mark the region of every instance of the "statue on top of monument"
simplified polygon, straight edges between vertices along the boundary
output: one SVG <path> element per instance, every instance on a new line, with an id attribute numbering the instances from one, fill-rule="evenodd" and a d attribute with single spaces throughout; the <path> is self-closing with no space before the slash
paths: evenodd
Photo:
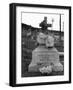
<path id="1" fill-rule="evenodd" d="M 47 23 L 47 17 L 44 17 L 44 19 L 39 25 L 44 33 L 44 30 L 47 30 L 47 28 L 52 26 L 52 25 Z"/>

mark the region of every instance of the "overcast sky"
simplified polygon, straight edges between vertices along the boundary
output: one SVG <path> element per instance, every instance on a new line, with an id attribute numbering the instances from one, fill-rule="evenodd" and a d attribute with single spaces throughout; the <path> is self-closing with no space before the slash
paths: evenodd
<path id="1" fill-rule="evenodd" d="M 34 27 L 38 27 L 39 29 L 39 23 L 41 23 L 44 19 L 45 15 L 47 18 L 47 22 L 51 24 L 52 24 L 52 18 L 54 20 L 52 28 L 47 28 L 51 30 L 51 29 L 56 30 L 60 30 L 60 25 L 59 27 L 60 21 L 60 15 L 52 14 L 45 14 L 31 13 L 22 13 L 22 23 L 24 23 L 30 25 Z M 63 17 L 64 19 L 64 15 L 62 15 L 61 18 L 61 26 L 62 32 L 64 30 L 63 25 L 64 21 Z"/>

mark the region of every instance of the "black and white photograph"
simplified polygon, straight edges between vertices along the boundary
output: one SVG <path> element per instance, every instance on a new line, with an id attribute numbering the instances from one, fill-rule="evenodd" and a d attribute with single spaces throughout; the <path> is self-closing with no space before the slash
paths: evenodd
<path id="1" fill-rule="evenodd" d="M 69 46 L 70 48 L 71 42 L 71 20 L 71 7 L 63 6 L 56 6 L 50 5 L 52 6 L 46 5 L 41 5 L 23 4 L 11 4 L 11 12 L 13 19 L 11 17 L 11 30 L 13 30 L 14 37 L 12 37 L 10 38 L 13 40 L 14 46 L 10 46 L 14 48 L 15 49 L 10 49 L 14 52 L 12 56 L 13 56 L 13 62 L 11 57 L 11 63 L 15 64 L 14 65 L 10 64 L 13 72 L 13 80 L 11 79 L 13 83 L 11 83 L 11 86 L 16 86 L 16 85 L 20 86 L 29 85 L 36 85 L 53 84 L 70 83 L 71 81 L 71 57 L 70 59 L 71 52 Z M 14 8 L 12 8 L 12 7 L 16 7 Z M 11 35 L 12 36 L 12 32 Z"/>
<path id="2" fill-rule="evenodd" d="M 59 13 L 49 13 L 45 14 L 41 13 L 33 13 L 27 12 L 29 13 L 23 12 L 22 13 L 22 20 L 21 24 L 22 28 L 22 37 L 21 35 L 22 43 L 22 58 L 21 56 L 22 60 L 22 77 L 26 77 L 39 76 L 51 76 L 60 75 L 64 75 L 64 15 L 63 15 Z"/>

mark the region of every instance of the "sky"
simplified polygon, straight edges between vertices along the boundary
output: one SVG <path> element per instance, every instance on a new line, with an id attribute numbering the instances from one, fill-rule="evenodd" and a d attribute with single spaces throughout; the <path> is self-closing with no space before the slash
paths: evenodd
<path id="1" fill-rule="evenodd" d="M 59 26 L 60 22 L 60 15 L 58 14 L 53 14 L 55 13 L 50 14 L 46 14 L 34 13 L 27 13 L 23 12 L 22 15 L 22 23 L 30 25 L 34 27 L 40 28 L 39 25 L 44 19 L 45 15 L 47 18 L 47 23 L 51 24 L 53 25 L 51 26 L 53 27 L 47 29 L 54 30 L 58 30 L 59 32 L 60 28 L 60 24 Z M 64 31 L 64 26 L 63 28 L 64 22 L 64 18 L 63 20 L 64 16 L 65 15 L 61 15 L 61 31 Z M 52 24 L 52 20 L 54 20 L 53 23 L 54 24 Z"/>

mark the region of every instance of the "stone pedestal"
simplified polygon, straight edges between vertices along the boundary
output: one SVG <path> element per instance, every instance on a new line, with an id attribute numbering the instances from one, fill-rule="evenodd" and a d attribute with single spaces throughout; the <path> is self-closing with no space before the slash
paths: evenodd
<path id="1" fill-rule="evenodd" d="M 29 66 L 28 69 L 30 72 L 38 72 L 39 71 L 39 68 L 44 67 L 44 66 L 48 66 L 52 64 L 54 68 L 56 66 L 56 68 L 60 67 L 61 69 L 58 70 L 59 71 L 59 70 L 63 70 L 63 66 L 61 64 L 59 64 L 61 62 L 59 61 L 59 54 L 58 54 L 58 51 L 56 50 L 56 48 L 53 47 L 52 48 L 47 48 L 45 46 L 38 46 L 35 50 L 33 50 L 33 52 L 32 52 L 32 60 Z M 55 71 L 57 71 L 56 69 Z M 57 66 L 59 66 L 57 67 Z M 53 70 L 54 70 L 54 69 Z"/>

